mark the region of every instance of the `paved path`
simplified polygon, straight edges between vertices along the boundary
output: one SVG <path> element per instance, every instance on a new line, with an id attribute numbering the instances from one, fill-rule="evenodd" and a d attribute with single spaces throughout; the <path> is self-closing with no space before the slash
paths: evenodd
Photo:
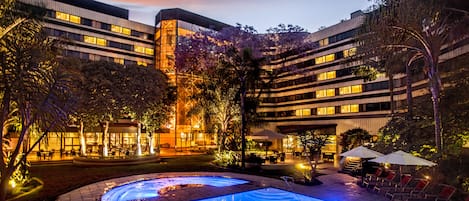
<path id="1" fill-rule="evenodd" d="M 214 187 L 206 187 L 191 189 L 177 190 L 171 191 L 157 200 L 178 201 L 184 201 L 216 196 L 266 187 L 274 187 L 299 193 L 327 201 L 383 201 L 387 200 L 383 196 L 371 193 L 356 185 L 356 178 L 350 176 L 345 174 L 338 173 L 332 169 L 321 169 L 321 171 L 327 174 L 317 178 L 324 184 L 315 186 L 305 186 L 296 184 L 292 184 L 291 188 L 286 185 L 282 180 L 257 176 L 252 175 L 240 174 L 225 172 L 197 172 L 165 173 L 157 173 L 125 177 L 103 181 L 88 185 L 59 196 L 58 201 L 94 201 L 99 200 L 104 192 L 108 189 L 121 184 L 144 179 L 181 176 L 198 176 L 202 175 L 213 176 L 223 176 L 243 179 L 253 181 L 249 184 L 244 184 L 233 187 L 218 188 Z"/>

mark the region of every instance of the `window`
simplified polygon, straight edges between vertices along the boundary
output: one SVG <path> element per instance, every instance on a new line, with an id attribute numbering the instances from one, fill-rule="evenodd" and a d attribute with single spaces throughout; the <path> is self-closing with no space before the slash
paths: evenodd
<path id="1" fill-rule="evenodd" d="M 317 115 L 330 115 L 335 114 L 335 107 L 319 107 L 321 108 L 317 108 Z"/>
<path id="2" fill-rule="evenodd" d="M 81 18 L 79 16 L 71 15 L 70 16 L 70 22 L 78 24 L 81 24 Z"/>
<path id="3" fill-rule="evenodd" d="M 352 88 L 351 89 L 352 93 L 361 93 L 362 91 L 362 85 L 354 85 L 350 87 Z"/>
<path id="4" fill-rule="evenodd" d="M 97 38 L 97 43 L 95 44 L 102 46 L 106 46 L 107 45 L 106 40 L 101 38 Z"/>
<path id="5" fill-rule="evenodd" d="M 124 59 L 122 58 L 114 58 L 114 62 L 120 64 L 124 65 L 122 64 L 124 64 Z"/>
<path id="6" fill-rule="evenodd" d="M 335 54 L 330 54 L 328 55 L 327 55 L 315 58 L 315 64 L 321 64 L 326 62 L 330 62 L 335 60 Z"/>
<path id="7" fill-rule="evenodd" d="M 141 53 L 145 53 L 145 48 L 140 46 L 134 46 L 134 51 L 137 52 Z"/>
<path id="8" fill-rule="evenodd" d="M 320 90 L 316 91 L 316 98 L 326 97 L 330 97 L 335 96 L 335 89 L 331 88 L 333 89 L 328 89 Z"/>
<path id="9" fill-rule="evenodd" d="M 302 117 L 303 116 L 310 116 L 311 114 L 311 110 L 309 109 L 299 109 L 301 110 L 296 110 L 295 112 L 296 116 Z"/>
<path id="10" fill-rule="evenodd" d="M 325 46 L 329 44 L 329 42 L 328 38 L 326 38 L 319 41 L 319 46 L 321 47 Z"/>
<path id="11" fill-rule="evenodd" d="M 356 54 L 356 48 L 350 48 L 352 49 L 344 50 L 343 53 L 344 57 L 348 57 L 353 56 Z"/>
<path id="12" fill-rule="evenodd" d="M 85 43 L 96 44 L 97 39 L 95 38 L 97 37 L 88 36 L 84 36 L 84 41 Z"/>
<path id="13" fill-rule="evenodd" d="M 147 64 L 146 62 L 138 61 L 137 60 L 137 65 L 141 66 L 145 66 L 146 68 Z"/>
<path id="14" fill-rule="evenodd" d="M 341 108 L 341 113 L 350 113 L 359 112 L 359 105 L 357 104 L 352 104 L 348 105 L 342 105 Z"/>
<path id="15" fill-rule="evenodd" d="M 69 21 L 70 19 L 70 15 L 66 13 L 61 13 L 63 12 L 56 11 L 56 19 L 64 20 L 65 21 Z"/>
<path id="16" fill-rule="evenodd" d="M 351 85 L 353 86 L 348 86 L 339 88 L 339 94 L 342 95 L 354 93 L 361 93 L 362 91 L 362 85 Z"/>
<path id="17" fill-rule="evenodd" d="M 325 62 L 330 62 L 335 60 L 335 54 L 328 54 L 330 55 L 326 55 L 325 58 Z"/>
<path id="18" fill-rule="evenodd" d="M 122 33 L 126 35 L 131 35 L 131 30 L 127 28 L 122 28 Z"/>
<path id="19" fill-rule="evenodd" d="M 329 72 L 320 73 L 317 77 L 318 80 L 326 80 L 336 78 L 336 71 L 327 71 Z"/>
<path id="20" fill-rule="evenodd" d="M 323 56 L 315 58 L 315 64 L 320 64 L 325 63 L 325 58 L 326 57 Z"/>
<path id="21" fill-rule="evenodd" d="M 154 51 L 152 48 L 145 48 L 145 54 L 149 55 L 153 55 Z"/>
<path id="22" fill-rule="evenodd" d="M 111 27 L 111 31 L 113 32 L 122 33 L 122 27 L 121 26 L 113 25 L 112 23 Z"/>

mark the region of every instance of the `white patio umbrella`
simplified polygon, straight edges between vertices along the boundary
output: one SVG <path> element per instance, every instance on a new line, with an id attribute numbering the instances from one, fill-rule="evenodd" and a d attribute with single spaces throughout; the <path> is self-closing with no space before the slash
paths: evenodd
<path id="1" fill-rule="evenodd" d="M 374 158 L 379 157 L 384 155 L 380 153 L 375 151 L 374 151 L 362 146 L 360 146 L 340 154 L 340 156 L 350 157 L 365 158 Z"/>
<path id="2" fill-rule="evenodd" d="M 383 154 L 369 149 L 365 147 L 361 146 L 360 146 L 340 154 L 340 156 L 349 157 L 355 157 L 363 159 L 375 158 L 378 157 L 383 156 Z M 362 182 L 363 184 L 364 170 L 363 164 L 364 162 L 362 159 L 361 162 L 361 166 L 362 164 L 361 173 Z"/>
<path id="3" fill-rule="evenodd" d="M 414 156 L 413 155 L 403 151 L 400 150 L 371 160 L 370 159 L 371 162 L 382 163 L 387 163 L 392 164 L 399 165 L 399 171 L 401 175 L 402 173 L 402 167 L 403 165 L 408 166 L 433 166 L 437 165 L 436 163 L 429 161 L 425 159 Z"/>
<path id="4" fill-rule="evenodd" d="M 413 155 L 403 151 L 397 151 L 390 154 L 389 154 L 370 160 L 371 162 L 382 163 L 387 163 L 399 165 L 420 166 L 433 166 L 437 165 L 436 163 L 414 156 Z"/>

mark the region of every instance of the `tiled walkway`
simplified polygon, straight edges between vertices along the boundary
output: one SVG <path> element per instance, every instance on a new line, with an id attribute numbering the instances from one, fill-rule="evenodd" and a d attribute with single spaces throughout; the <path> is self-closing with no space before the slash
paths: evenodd
<path id="1" fill-rule="evenodd" d="M 104 192 L 108 189 L 114 186 L 138 180 L 145 180 L 154 178 L 184 176 L 198 176 L 202 175 L 213 176 L 223 176 L 243 179 L 253 181 L 249 184 L 245 184 L 231 187 L 220 188 L 212 187 L 208 187 L 189 189 L 171 191 L 163 195 L 157 200 L 174 201 L 184 201 L 204 198 L 261 188 L 266 187 L 274 187 L 299 193 L 327 201 L 383 201 L 387 200 L 382 196 L 371 193 L 356 185 L 356 179 L 348 175 L 337 173 L 337 171 L 324 169 L 322 171 L 327 174 L 317 178 L 324 184 L 315 186 L 306 186 L 294 184 L 290 187 L 285 184 L 282 180 L 251 175 L 221 172 L 195 172 L 173 173 L 158 173 L 126 177 L 108 180 L 85 186 L 65 194 L 59 196 L 58 201 L 95 201 L 99 200 Z"/>

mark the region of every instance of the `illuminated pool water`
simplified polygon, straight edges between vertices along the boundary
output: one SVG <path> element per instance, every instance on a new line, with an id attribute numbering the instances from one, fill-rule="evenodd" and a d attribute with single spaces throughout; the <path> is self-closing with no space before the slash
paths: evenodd
<path id="1" fill-rule="evenodd" d="M 275 188 L 268 187 L 270 188 L 266 188 L 255 190 L 249 191 L 233 194 L 222 196 L 211 198 L 199 200 L 197 201 L 321 201 L 321 200 L 307 196 L 287 191 Z"/>
<path id="2" fill-rule="evenodd" d="M 141 200 L 153 198 L 157 198 L 159 196 L 158 191 L 175 186 L 188 185 L 205 185 L 217 187 L 224 187 L 231 186 L 249 183 L 245 180 L 231 178 L 212 176 L 187 176 L 185 177 L 177 177 L 163 178 L 141 181 L 136 182 L 116 187 L 110 190 L 103 195 L 101 199 L 103 201 L 120 201 L 137 200 Z"/>

